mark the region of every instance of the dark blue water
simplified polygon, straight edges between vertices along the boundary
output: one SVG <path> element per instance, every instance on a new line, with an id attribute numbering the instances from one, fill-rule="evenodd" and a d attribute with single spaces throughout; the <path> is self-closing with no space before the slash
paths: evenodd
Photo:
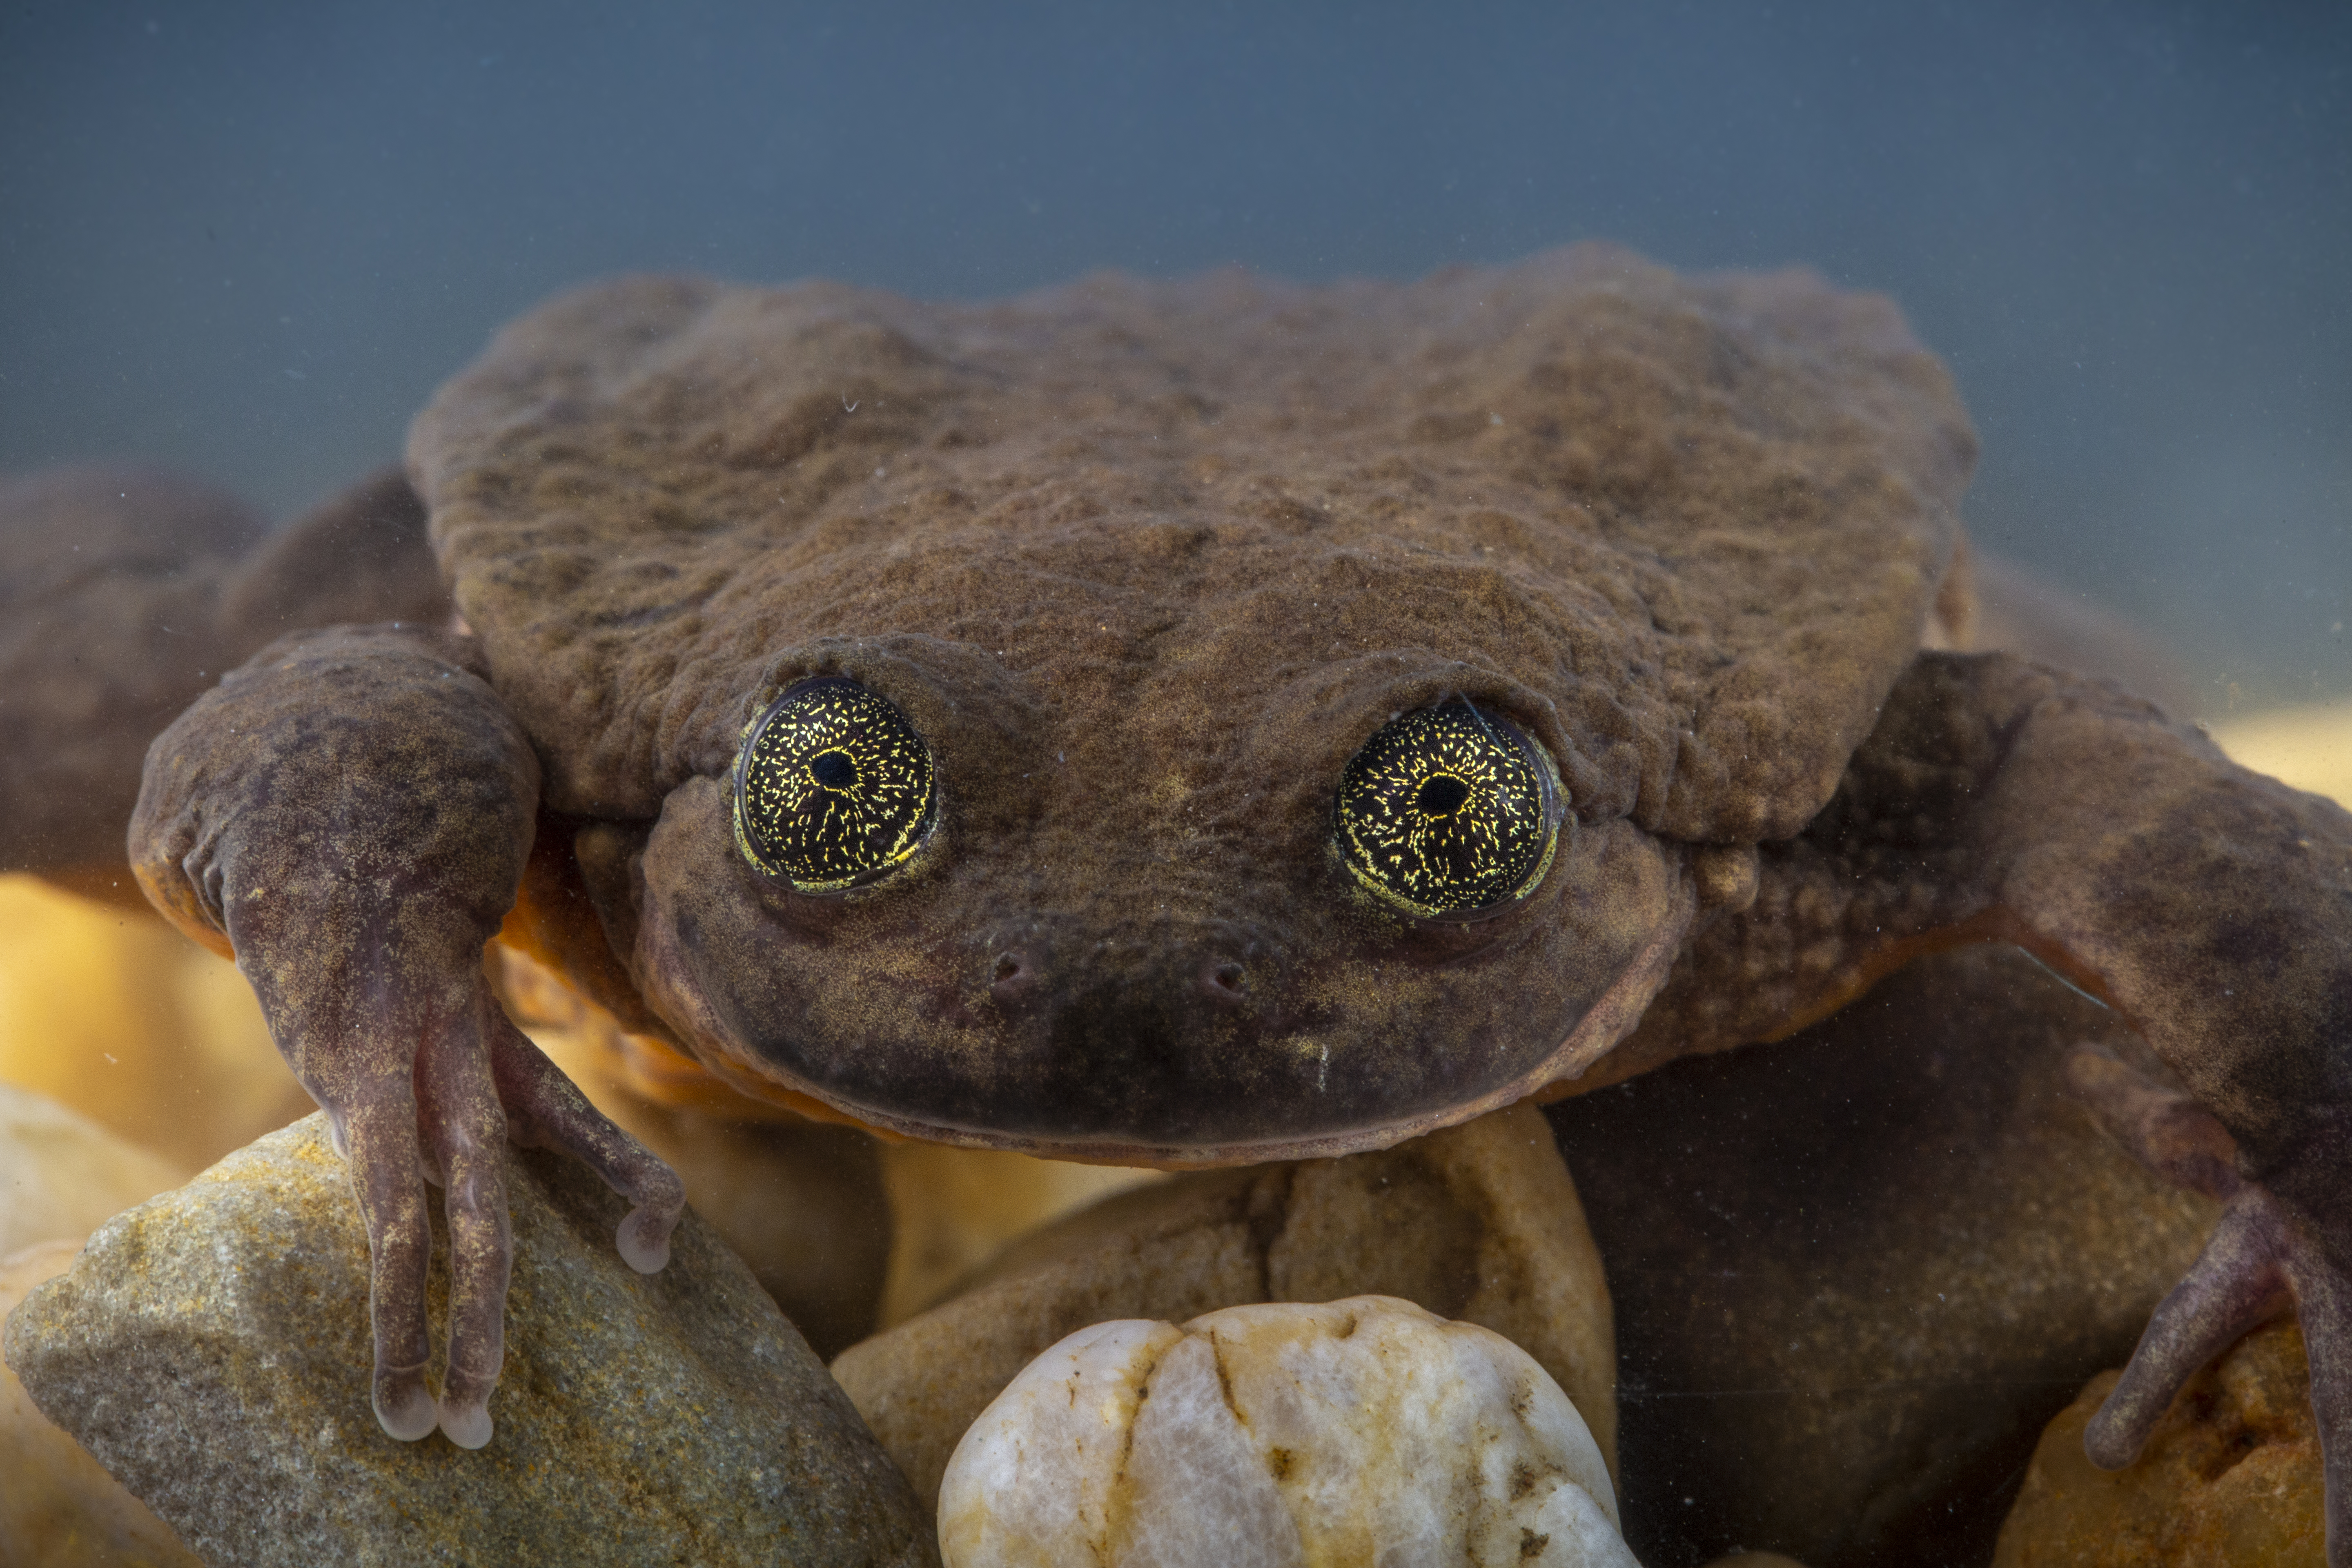
<path id="1" fill-rule="evenodd" d="M 1980 537 L 2167 629 L 2210 690 L 2270 701 L 2352 691 L 2352 5 L 1367 5 L 604 6 L 16 5 L 0 12 L 0 468 L 122 454 L 189 465 L 287 511 L 397 452 L 406 416 L 505 319 L 555 288 L 616 269 L 683 268 L 759 280 L 823 273 L 917 293 L 984 297 L 1108 265 L 1165 275 L 1234 261 L 1291 276 L 1412 275 L 1448 262 L 1498 260 L 1579 237 L 1613 237 L 1686 268 L 1809 262 L 1843 283 L 1891 291 L 1958 372 L 1986 439 L 1970 518 Z"/>

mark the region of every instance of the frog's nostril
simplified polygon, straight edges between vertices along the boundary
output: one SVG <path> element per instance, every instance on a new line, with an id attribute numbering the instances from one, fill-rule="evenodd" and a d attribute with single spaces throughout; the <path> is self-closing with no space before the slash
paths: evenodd
<path id="1" fill-rule="evenodd" d="M 1203 966 L 1200 975 L 1200 988 L 1213 998 L 1223 1002 L 1236 1003 L 1244 999 L 1247 992 L 1247 975 L 1243 964 L 1231 962 L 1213 962 Z"/>
<path id="2" fill-rule="evenodd" d="M 997 956 L 992 966 L 991 990 L 1002 1000 L 1011 1000 L 1026 994 L 1034 984 L 1035 972 L 1026 954 L 1017 950 L 1007 950 Z"/>

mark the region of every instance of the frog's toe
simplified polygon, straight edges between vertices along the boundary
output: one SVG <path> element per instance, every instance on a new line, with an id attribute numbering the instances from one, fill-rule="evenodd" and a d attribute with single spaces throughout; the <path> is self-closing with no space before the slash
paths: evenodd
<path id="1" fill-rule="evenodd" d="M 2287 1270 L 2288 1228 L 2275 1198 L 2251 1185 L 2232 1200 L 2195 1265 L 2156 1310 L 2119 1382 L 2084 1431 L 2084 1450 L 2095 1465 L 2119 1469 L 2134 1462 L 2183 1383 L 2244 1333 L 2287 1310 L 2290 1301 Z"/>
<path id="2" fill-rule="evenodd" d="M 2352 1278 L 2340 1268 L 2329 1268 L 2315 1279 L 2300 1273 L 2297 1281 L 2299 1319 L 2305 1336 L 2315 1417 L 2323 1454 L 2326 1540 L 2331 1568 L 2352 1568 Z"/>
<path id="3" fill-rule="evenodd" d="M 503 1145 L 509 1130 L 482 1043 L 489 1016 L 499 1013 L 497 1004 L 484 994 L 475 1001 L 472 1019 L 432 1042 L 420 1058 L 418 1077 L 430 1157 L 444 1175 L 450 1244 L 449 1350 L 436 1419 L 440 1429 L 459 1447 L 478 1448 L 488 1443 L 493 1426 L 486 1406 L 502 1368 L 504 1309 L 511 1268 L 511 1238 L 504 1182 Z"/>
<path id="4" fill-rule="evenodd" d="M 445 1397 L 438 1406 L 437 1422 L 439 1429 L 457 1447 L 469 1450 L 478 1450 L 487 1446 L 494 1434 L 494 1423 L 487 1408 L 487 1394 L 479 1397 L 462 1402 L 454 1402 Z"/>
<path id="5" fill-rule="evenodd" d="M 369 1241 L 371 1259 L 370 1306 L 375 1350 L 372 1388 L 374 1412 L 387 1434 L 404 1442 L 419 1439 L 434 1430 L 439 1416 L 425 1375 L 427 1354 L 425 1289 L 432 1239 L 418 1156 L 415 1102 L 404 1089 L 394 1088 L 364 1103 L 340 1107 L 335 1119 L 344 1130 L 348 1163 Z"/>
<path id="6" fill-rule="evenodd" d="M 665 1163 L 598 1111 L 581 1090 L 500 1013 L 492 1021 L 492 1068 L 513 1141 L 523 1145 L 559 1149 L 583 1162 L 633 1206 L 616 1229 L 616 1247 L 625 1261 L 638 1273 L 656 1273 L 668 1261 L 671 1236 L 686 1206 L 683 1183 Z"/>
<path id="7" fill-rule="evenodd" d="M 375 1375 L 373 1404 L 379 1424 L 391 1437 L 403 1442 L 416 1441 L 430 1434 L 439 1423 L 440 1414 L 425 1381 L 422 1366 L 401 1369 L 379 1368 Z"/>
<path id="8" fill-rule="evenodd" d="M 616 1246 L 625 1261 L 639 1274 L 658 1272 L 669 1260 L 670 1235 L 677 1222 L 677 1215 L 642 1206 L 633 1209 L 616 1230 Z"/>

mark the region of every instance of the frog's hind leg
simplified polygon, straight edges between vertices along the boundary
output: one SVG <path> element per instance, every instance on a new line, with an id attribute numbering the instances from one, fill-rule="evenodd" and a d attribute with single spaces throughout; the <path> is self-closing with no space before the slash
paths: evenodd
<path id="1" fill-rule="evenodd" d="M 263 517 L 233 497 L 189 478 L 150 468 L 96 466 L 52 470 L 0 481 L 0 871 L 34 871 L 71 890 L 145 910 L 124 862 L 123 834 L 137 798 L 146 746 L 177 712 L 266 643 L 290 631 L 346 621 L 446 620 L 448 602 L 425 541 L 424 510 L 397 470 L 382 470 L 273 533 Z"/>
<path id="2" fill-rule="evenodd" d="M 2106 1053 L 2082 1048 L 2069 1061 L 2069 1076 L 2115 1138 L 2152 1171 L 2227 1204 L 2197 1263 L 2158 1307 L 2119 1383 L 2084 1431 L 2085 1453 L 2102 1468 L 2119 1469 L 2136 1461 L 2183 1383 L 2247 1332 L 2302 1306 L 2315 1417 L 2329 1452 L 2342 1453 L 2352 1441 L 2342 1390 L 2352 1385 L 2352 1348 L 2339 1326 L 2347 1317 L 2340 1268 L 2326 1258 L 2324 1237 L 2305 1227 L 2267 1189 L 2239 1175 L 2235 1142 L 2219 1121 L 2189 1096 L 2162 1088 Z M 2342 1490 L 2330 1489 L 2328 1530 L 2339 1541 L 2352 1535 Z"/>
<path id="3" fill-rule="evenodd" d="M 1912 954 L 1969 941 L 2011 941 L 2120 1015 L 2142 1035 L 2232 1143 L 2226 1214 L 2203 1258 L 2163 1304 L 2090 1441 L 2095 1458 L 2125 1460 L 2185 1377 L 2232 1337 L 2291 1300 L 2304 1328 L 2326 1466 L 2331 1563 L 2352 1568 L 2352 815 L 2233 765 L 2199 733 L 2115 688 L 2002 656 L 1927 653 L 1899 680 L 1828 805 L 1795 838 L 1760 847 L 1755 902 L 1702 931 L 1625 1051 L 1636 1058 L 1782 1037 L 1840 1005 Z M 2173 1155 L 2221 1168 L 2174 1109 L 2139 1105 L 2142 1140 L 2188 1137 Z"/>

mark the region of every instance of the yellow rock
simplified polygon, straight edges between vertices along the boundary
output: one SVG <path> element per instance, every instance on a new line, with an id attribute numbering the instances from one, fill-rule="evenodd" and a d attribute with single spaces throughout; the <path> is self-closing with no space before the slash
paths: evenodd
<path id="1" fill-rule="evenodd" d="M 40 1095 L 0 1082 L 0 1258 L 43 1241 L 67 1240 L 76 1244 L 111 1215 L 184 1182 L 192 1173 L 121 1139 L 86 1117 Z"/>
<path id="2" fill-rule="evenodd" d="M 1166 1172 L 1067 1163 L 1012 1152 L 903 1142 L 882 1146 L 879 1158 L 895 1222 L 887 1284 L 883 1296 L 879 1327 L 892 1327 L 941 1300 L 955 1285 L 1007 1243 L 1114 1194 L 1166 1180 Z"/>
<path id="3" fill-rule="evenodd" d="M 2326 1560 L 2320 1449 L 2307 1389 L 2307 1365 L 2300 1331 L 2289 1321 L 2255 1331 L 2182 1389 L 2137 1463 L 2116 1473 L 2094 1468 L 2083 1451 L 2083 1430 L 2120 1374 L 2103 1373 L 2043 1433 L 2015 1506 L 2000 1536 L 1994 1568 L 2318 1568 Z"/>
<path id="4" fill-rule="evenodd" d="M 201 1568 L 199 1559 L 69 1436 L 47 1421 L 29 1400 L 14 1373 L 0 1365 L 0 1561 L 16 1568 L 78 1568 L 100 1563 L 130 1568 Z M 79 1238 L 42 1243 L 0 1260 L 0 1320 L 36 1285 L 66 1270 L 81 1249 Z"/>
<path id="5" fill-rule="evenodd" d="M 193 1171 L 308 1112 L 313 1107 L 273 1047 L 248 985 L 233 967 L 184 939 L 154 918 L 63 892 L 27 875 L 0 875 L 0 1079 L 59 1101 L 129 1141 Z"/>
<path id="6" fill-rule="evenodd" d="M 2352 808 L 2352 702 L 2337 701 L 2262 711 L 2212 725 L 2210 734 L 2233 760 L 2256 771 L 2271 774 L 2297 788 L 2330 796 Z"/>

